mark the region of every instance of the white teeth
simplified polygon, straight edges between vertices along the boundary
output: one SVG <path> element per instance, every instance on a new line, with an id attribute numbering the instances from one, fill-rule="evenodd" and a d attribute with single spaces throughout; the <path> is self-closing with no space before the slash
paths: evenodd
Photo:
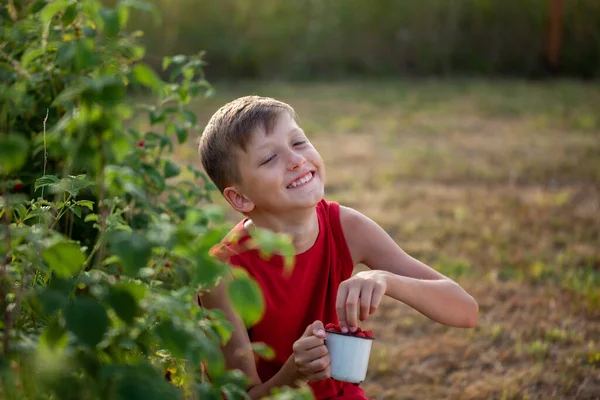
<path id="1" fill-rule="evenodd" d="M 312 173 L 308 173 L 308 174 L 301 178 L 295 181 L 291 184 L 290 183 L 290 187 L 294 188 L 307 182 L 311 180 L 313 176 L 313 174 Z"/>

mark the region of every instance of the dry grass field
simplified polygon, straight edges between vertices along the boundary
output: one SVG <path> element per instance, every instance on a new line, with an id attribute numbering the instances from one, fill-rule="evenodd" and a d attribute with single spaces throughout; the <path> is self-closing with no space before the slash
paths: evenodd
<path id="1" fill-rule="evenodd" d="M 445 327 L 388 298 L 364 328 L 373 330 L 376 336 L 364 388 L 369 396 L 379 399 L 600 399 L 600 85 L 594 83 L 455 80 L 451 81 L 398 81 L 323 83 L 215 83 L 216 96 L 193 104 L 202 125 L 220 105 L 238 96 L 255 93 L 288 101 L 297 110 L 303 127 L 325 160 L 327 171 L 326 197 L 357 209 L 374 219 L 409 253 L 461 283 L 480 304 L 479 325 L 472 331 Z M 192 144 L 179 150 L 180 158 L 197 162 L 196 148 Z"/>

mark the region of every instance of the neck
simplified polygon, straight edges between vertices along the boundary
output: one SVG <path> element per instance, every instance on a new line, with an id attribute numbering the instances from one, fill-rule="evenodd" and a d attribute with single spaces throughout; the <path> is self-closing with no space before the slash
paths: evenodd
<path id="1" fill-rule="evenodd" d="M 248 215 L 249 220 L 246 224 L 246 228 L 250 230 L 254 226 L 275 232 L 290 235 L 297 254 L 303 253 L 311 248 L 315 243 L 319 233 L 319 228 L 318 219 L 315 206 L 309 209 L 288 213 L 284 216 L 255 211 Z"/>

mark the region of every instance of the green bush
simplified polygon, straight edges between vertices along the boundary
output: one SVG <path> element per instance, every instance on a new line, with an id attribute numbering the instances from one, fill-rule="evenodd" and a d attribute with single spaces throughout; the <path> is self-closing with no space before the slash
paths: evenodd
<path id="1" fill-rule="evenodd" d="M 179 55 L 165 59 L 162 66 L 171 79 L 165 83 L 152 68 L 140 61 L 146 51 L 136 43 L 140 34 L 124 30 L 132 10 L 153 11 L 152 7 L 138 0 L 123 0 L 110 9 L 97 0 L 8 0 L 0 8 L 0 303 L 2 308 L 0 356 L 0 397 L 10 399 L 147 399 L 199 398 L 204 399 L 245 398 L 246 377 L 237 370 L 227 370 L 220 348 L 231 336 L 231 327 L 221 312 L 201 309 L 194 301 L 198 289 L 210 287 L 228 270 L 225 265 L 209 257 L 208 250 L 228 231 L 221 210 L 210 204 L 210 195 L 215 189 L 204 174 L 192 166 L 180 166 L 169 158 L 175 144 L 184 144 L 190 134 L 199 131 L 195 115 L 186 108 L 191 99 L 211 89 L 202 72 L 203 57 Z M 233 306 L 251 326 L 261 314 L 264 304 L 256 283 L 245 274 L 236 275 Z M 282 390 L 280 396 L 307 398 L 306 388 L 300 391 Z M 152 103 L 136 101 L 152 93 Z M 273 247 L 276 238 L 267 236 L 263 239 Z"/>

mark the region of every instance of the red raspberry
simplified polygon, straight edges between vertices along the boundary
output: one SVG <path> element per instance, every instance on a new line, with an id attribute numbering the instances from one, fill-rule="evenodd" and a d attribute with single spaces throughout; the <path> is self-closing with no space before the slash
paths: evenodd
<path id="1" fill-rule="evenodd" d="M 342 332 L 341 327 L 338 325 L 333 323 L 329 323 L 326 325 L 326 329 L 332 331 L 340 333 Z"/>
<path id="2" fill-rule="evenodd" d="M 373 333 L 370 331 L 365 331 L 363 332 L 366 338 L 373 338 Z"/>
<path id="3" fill-rule="evenodd" d="M 141 148 L 145 147 L 146 143 L 146 141 L 144 140 L 139 140 L 137 143 L 137 147 L 140 148 Z"/>
<path id="4" fill-rule="evenodd" d="M 16 192 L 20 192 L 23 188 L 23 184 L 20 182 L 18 182 L 14 185 L 13 190 Z"/>
<path id="5" fill-rule="evenodd" d="M 365 333 L 361 331 L 362 332 L 356 332 L 354 336 L 359 337 L 365 338 L 366 337 Z"/>
<path id="6" fill-rule="evenodd" d="M 172 264 L 170 261 L 166 261 L 164 264 L 164 267 L 168 269 L 169 268 L 173 265 Z"/>

